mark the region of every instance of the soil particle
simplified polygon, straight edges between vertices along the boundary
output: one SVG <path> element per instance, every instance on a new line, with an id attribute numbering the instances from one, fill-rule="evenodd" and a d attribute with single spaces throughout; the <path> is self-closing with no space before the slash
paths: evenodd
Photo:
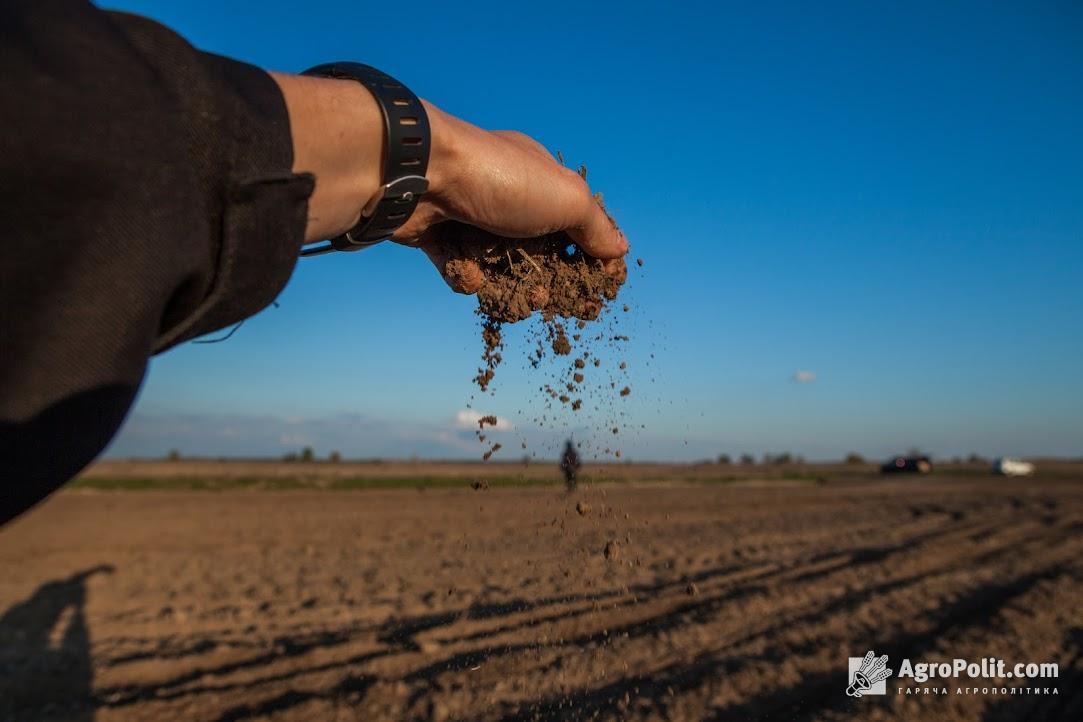
<path id="1" fill-rule="evenodd" d="M 500 350 L 503 346 L 501 331 L 499 322 L 489 320 L 483 324 L 482 333 L 484 348 L 482 358 L 485 366 L 481 368 L 475 380 L 481 390 L 485 391 L 495 374 L 495 369 L 503 359 Z"/>
<path id="2" fill-rule="evenodd" d="M 603 552 L 605 559 L 615 562 L 620 560 L 621 554 L 621 545 L 619 541 L 615 540 L 609 540 L 605 545 Z"/>
<path id="3" fill-rule="evenodd" d="M 630 386 L 626 386 L 620 390 L 620 396 L 624 397 L 628 396 L 631 392 Z"/>
<path id="4" fill-rule="evenodd" d="M 443 225 L 440 255 L 445 259 L 443 271 L 452 286 L 477 294 L 480 314 L 489 320 L 513 323 L 527 318 L 536 310 L 543 312 L 547 318 L 559 317 L 589 320 L 595 319 L 605 303 L 614 299 L 627 274 L 624 259 L 604 261 L 587 256 L 562 232 L 531 239 L 513 239 L 497 236 L 462 223 L 449 222 Z"/>
<path id="5" fill-rule="evenodd" d="M 471 483 L 471 488 L 476 491 L 483 491 L 489 489 L 489 483 L 484 480 L 476 480 Z"/>
<path id="6" fill-rule="evenodd" d="M 562 326 L 557 325 L 557 330 L 552 342 L 552 349 L 555 354 L 560 355 L 569 355 L 571 351 L 571 345 Z"/>
<path id="7" fill-rule="evenodd" d="M 581 516 L 585 516 L 591 514 L 591 506 L 587 503 L 583 501 L 579 501 L 576 505 L 576 512 Z"/>
<path id="8" fill-rule="evenodd" d="M 460 293 L 469 294 L 476 293 L 484 283 L 484 275 L 478 265 L 467 260 L 455 259 L 447 262 L 444 269 L 445 276 L 452 289 Z"/>
<path id="9" fill-rule="evenodd" d="M 496 426 L 498 422 L 497 416 L 493 415 L 486 415 L 481 417 L 478 421 L 479 429 L 483 429 L 485 425 Z"/>
<path id="10" fill-rule="evenodd" d="M 696 596 L 699 594 L 699 590 L 697 586 L 694 582 L 690 582 L 687 586 L 685 591 L 688 596 Z"/>
<path id="11" fill-rule="evenodd" d="M 615 343 L 630 340 L 626 334 L 612 335 L 621 328 L 615 325 L 618 314 L 606 313 L 602 328 L 581 334 L 589 322 L 599 318 L 608 304 L 614 304 L 629 272 L 626 258 L 603 260 L 586 255 L 564 232 L 526 239 L 502 237 L 462 223 L 448 221 L 440 226 L 439 238 L 429 251 L 453 289 L 476 295 L 483 343 L 482 363 L 474 379 L 480 390 L 492 392 L 491 384 L 503 359 L 504 342 L 503 325 L 536 317 L 538 325 L 527 328 L 529 368 L 541 369 L 550 349 L 555 356 L 573 356 L 572 385 L 566 371 L 556 371 L 540 389 L 547 410 L 554 413 L 581 412 L 588 417 L 578 422 L 608 430 L 617 418 L 594 419 L 593 413 L 617 414 L 612 405 L 598 397 L 604 388 L 611 401 L 618 387 L 612 377 L 594 379 L 597 388 L 589 387 L 583 371 L 589 362 L 596 368 L 616 362 L 610 357 L 598 358 L 616 349 Z M 496 422 L 492 416 L 479 419 L 479 431 Z M 488 461 L 500 447 L 494 444 L 482 457 Z M 629 303 L 621 303 L 612 311 L 631 311 Z M 543 426 L 547 419 L 544 415 L 534 420 Z M 585 411 L 583 400 L 592 402 Z M 556 401 L 565 406 L 557 412 Z M 619 393 L 627 397 L 630 388 Z"/>

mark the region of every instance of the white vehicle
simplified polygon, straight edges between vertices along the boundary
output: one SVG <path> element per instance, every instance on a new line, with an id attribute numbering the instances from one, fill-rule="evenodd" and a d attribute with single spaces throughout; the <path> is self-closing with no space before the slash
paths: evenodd
<path id="1" fill-rule="evenodd" d="M 998 459 L 994 462 L 992 470 L 994 474 L 1009 476 L 1028 476 L 1033 475 L 1035 468 L 1033 463 L 1006 457 Z"/>

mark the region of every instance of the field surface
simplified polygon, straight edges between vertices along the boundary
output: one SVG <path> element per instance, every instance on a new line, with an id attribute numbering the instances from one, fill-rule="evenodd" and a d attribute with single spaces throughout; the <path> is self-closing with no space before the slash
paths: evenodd
<path id="1" fill-rule="evenodd" d="M 405 473 L 401 488 L 331 491 L 270 484 L 212 485 L 217 491 L 175 490 L 144 469 L 140 491 L 103 490 L 87 483 L 63 492 L 0 531 L 0 719 L 112 720 L 549 720 L 594 719 L 745 720 L 1080 720 L 1083 711 L 1083 482 L 1070 475 L 1017 481 L 970 475 L 888 479 L 798 473 L 747 481 L 670 471 L 676 481 L 659 486 L 650 472 L 568 494 L 560 486 L 506 485 L 416 489 Z M 847 697 L 847 659 L 871 650 L 896 662 L 990 657 L 1061 665 L 1056 680 L 888 681 L 886 696 Z M 954 694 L 959 686 L 1057 688 L 1059 694 Z M 109 468 L 95 472 L 105 488 L 123 486 Z M 950 694 L 902 695 L 898 690 L 945 687 Z M 457 468 L 436 475 L 459 480 L 475 473 Z"/>

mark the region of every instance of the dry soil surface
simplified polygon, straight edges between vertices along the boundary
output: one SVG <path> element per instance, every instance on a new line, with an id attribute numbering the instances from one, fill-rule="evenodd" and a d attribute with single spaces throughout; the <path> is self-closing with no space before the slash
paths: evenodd
<path id="1" fill-rule="evenodd" d="M 598 487 L 570 495 L 553 488 L 470 490 L 147 492 L 65 492 L 0 531 L 0 719 L 130 720 L 637 719 L 942 720 L 1083 719 L 1083 482 L 931 478 L 805 486 Z M 1061 664 L 1058 680 L 969 682 L 965 685 L 1058 687 L 1059 695 L 954 695 L 905 696 L 896 689 L 940 686 L 890 678 L 887 697 L 847 698 L 847 658 L 871 650 L 898 659 L 1000 658 Z"/>

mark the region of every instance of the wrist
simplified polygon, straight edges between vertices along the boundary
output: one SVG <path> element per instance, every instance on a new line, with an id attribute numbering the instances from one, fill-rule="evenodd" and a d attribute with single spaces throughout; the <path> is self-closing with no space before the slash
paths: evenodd
<path id="1" fill-rule="evenodd" d="M 316 185 L 309 202 L 308 222 L 305 235 L 306 243 L 336 236 L 348 230 L 359 221 L 361 208 L 376 192 L 381 182 L 382 162 L 385 140 L 381 110 L 369 91 L 352 81 L 271 73 L 282 91 L 286 103 L 294 151 L 293 172 L 315 175 Z"/>
<path id="2" fill-rule="evenodd" d="M 426 198 L 431 204 L 445 213 L 450 205 L 447 201 L 449 193 L 457 184 L 457 176 L 463 166 L 463 134 L 462 127 L 464 123 L 430 103 L 423 100 L 430 127 L 431 139 L 430 157 L 426 176 L 429 182 Z"/>

